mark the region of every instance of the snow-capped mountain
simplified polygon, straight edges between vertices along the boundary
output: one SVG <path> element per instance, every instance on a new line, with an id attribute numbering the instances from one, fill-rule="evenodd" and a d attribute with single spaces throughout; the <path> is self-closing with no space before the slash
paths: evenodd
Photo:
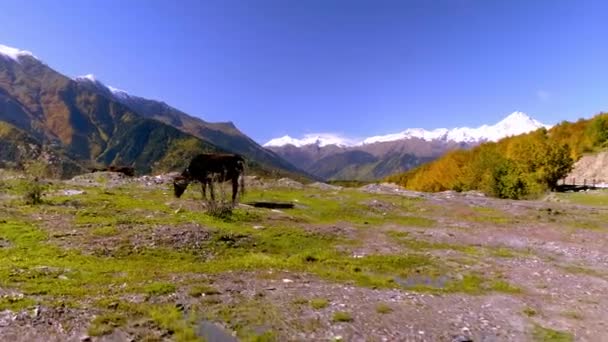
<path id="1" fill-rule="evenodd" d="M 436 140 L 473 143 L 487 141 L 496 141 L 509 136 L 517 135 L 533 131 L 542 127 L 549 128 L 551 127 L 542 123 L 532 118 L 525 113 L 516 111 L 509 115 L 499 122 L 494 125 L 483 125 L 477 128 L 464 127 L 449 129 L 441 128 L 430 131 L 419 128 L 407 129 L 399 133 L 379 136 L 370 137 L 362 141 L 362 144 L 367 144 L 399 140 L 403 139 L 418 138 L 428 141 Z"/>
<path id="2" fill-rule="evenodd" d="M 300 147 L 312 144 L 322 147 L 333 144 L 342 147 L 355 146 L 417 138 L 427 141 L 438 141 L 473 144 L 488 141 L 497 141 L 505 137 L 526 133 L 543 127 L 550 128 L 550 126 L 542 123 L 532 118 L 525 113 L 516 111 L 509 115 L 499 122 L 493 125 L 483 125 L 476 128 L 462 127 L 449 129 L 445 128 L 439 128 L 432 130 L 427 130 L 420 128 L 410 128 L 398 133 L 369 137 L 360 141 L 346 138 L 331 134 L 309 134 L 300 139 L 293 138 L 288 135 L 268 141 L 264 146 L 269 147 L 278 147 L 288 145 Z"/>
<path id="3" fill-rule="evenodd" d="M 97 89 L 112 95 L 118 98 L 122 98 L 122 99 L 130 97 L 129 93 L 121 89 L 116 88 L 112 86 L 107 85 L 100 80 L 93 74 L 89 74 L 85 75 L 74 77 L 74 80 L 82 84 L 89 84 L 95 86 Z"/>
<path id="4" fill-rule="evenodd" d="M 107 87 L 113 95 L 119 98 L 127 98 L 131 96 L 127 91 L 110 86 L 107 86 Z"/>
<path id="5" fill-rule="evenodd" d="M 36 58 L 31 52 L 23 50 L 19 50 L 19 49 L 0 44 L 0 56 L 7 57 L 13 60 L 18 62 L 20 58 L 20 57 L 27 56 L 31 57 Z"/>
<path id="6" fill-rule="evenodd" d="M 300 168 L 325 179 L 358 179 L 369 180 L 378 179 L 394 173 L 401 172 L 439 157 L 449 150 L 460 148 L 469 148 L 486 141 L 496 141 L 508 136 L 525 133 L 548 126 L 520 112 L 515 112 L 493 125 L 485 125 L 475 128 L 463 127 L 450 129 L 442 128 L 427 130 L 420 128 L 407 129 L 399 133 L 371 137 L 361 140 L 348 139 L 334 134 L 310 134 L 298 139 L 286 136 L 269 141 L 265 146 Z"/>
<path id="7" fill-rule="evenodd" d="M 270 140 L 262 146 L 269 147 L 276 147 L 288 145 L 292 145 L 298 147 L 309 145 L 316 145 L 321 147 L 325 146 L 334 145 L 341 147 L 351 146 L 357 143 L 355 140 L 342 137 L 338 135 L 326 133 L 319 134 L 307 134 L 301 139 L 292 138 L 288 135 Z"/>

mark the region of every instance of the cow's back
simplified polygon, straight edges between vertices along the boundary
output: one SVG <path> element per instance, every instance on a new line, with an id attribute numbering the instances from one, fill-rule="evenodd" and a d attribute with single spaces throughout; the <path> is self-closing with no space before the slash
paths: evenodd
<path id="1" fill-rule="evenodd" d="M 244 160 L 240 155 L 228 154 L 199 154 L 192 159 L 188 169 L 189 172 L 193 178 L 200 180 L 207 178 L 211 174 L 216 174 L 233 175 L 235 172 L 240 173 L 243 168 L 242 164 Z"/>

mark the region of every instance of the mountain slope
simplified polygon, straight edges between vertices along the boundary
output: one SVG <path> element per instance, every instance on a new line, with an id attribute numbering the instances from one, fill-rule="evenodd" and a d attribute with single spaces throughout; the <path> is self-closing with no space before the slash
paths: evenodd
<path id="1" fill-rule="evenodd" d="M 56 150 L 51 146 L 42 144 L 37 140 L 25 132 L 6 122 L 0 121 L 0 168 L 26 168 L 28 164 L 34 161 L 39 161 L 49 166 L 48 171 L 57 173 L 55 175 L 70 174 L 76 174 L 84 172 L 83 167 L 68 157 L 60 150 Z"/>
<path id="2" fill-rule="evenodd" d="M 97 163 L 108 164 L 122 164 L 134 166 L 138 172 L 164 171 L 183 167 L 194 153 L 215 151 L 224 152 L 235 150 L 220 147 L 210 142 L 213 138 L 202 139 L 155 119 L 147 118 L 126 104 L 117 100 L 117 96 L 110 90 L 73 80 L 55 71 L 29 53 L 0 45 L 0 122 L 26 135 L 36 145 L 44 149 L 50 147 L 66 158 L 81 165 L 81 170 Z M 296 168 L 270 152 L 266 152 L 262 151 L 245 155 L 253 167 L 263 172 L 277 172 L 281 174 L 296 172 Z M 17 140 L 17 135 L 11 133 L 0 137 L 0 144 L 13 151 L 26 141 Z M 218 133 L 213 124 L 209 124 L 210 135 L 221 138 L 225 147 L 231 144 L 231 135 Z M 231 133 L 238 137 L 236 145 L 244 152 L 248 146 L 238 145 L 243 141 L 249 139 L 233 127 Z M 182 113 L 175 116 L 184 120 L 190 117 Z M 5 152 L 7 160 L 10 155 L 17 159 L 14 152 Z M 73 175 L 77 169 L 71 169 L 65 176 Z M 266 159 L 257 160 L 255 155 L 264 155 Z M 278 161 L 267 161 L 274 156 Z"/>
<path id="3" fill-rule="evenodd" d="M 295 173 L 302 173 L 296 167 L 273 152 L 264 148 L 243 133 L 231 122 L 211 123 L 189 115 L 163 102 L 132 95 L 126 92 L 104 84 L 91 75 L 81 76 L 75 80 L 85 88 L 102 93 L 127 107 L 136 113 L 148 118 L 159 121 L 199 138 L 224 150 L 238 153 L 266 167 L 282 169 Z"/>

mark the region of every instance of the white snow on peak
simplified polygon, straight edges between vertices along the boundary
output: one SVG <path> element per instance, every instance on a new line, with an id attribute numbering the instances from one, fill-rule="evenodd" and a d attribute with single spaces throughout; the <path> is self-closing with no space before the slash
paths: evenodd
<path id="1" fill-rule="evenodd" d="M 112 86 L 107 86 L 107 87 L 114 96 L 122 98 L 126 98 L 130 96 L 128 92 L 124 90 L 116 88 Z"/>
<path id="2" fill-rule="evenodd" d="M 428 141 L 434 141 L 476 143 L 487 141 L 497 141 L 506 137 L 530 132 L 543 127 L 550 128 L 550 125 L 546 125 L 534 119 L 522 112 L 517 111 L 512 113 L 494 125 L 483 125 L 476 128 L 462 127 L 449 129 L 445 128 L 440 128 L 429 130 L 418 128 L 409 128 L 401 132 L 390 134 L 370 137 L 363 140 L 356 140 L 333 134 L 324 133 L 314 134 L 308 134 L 300 139 L 293 138 L 288 135 L 268 141 L 264 146 L 268 147 L 272 146 L 277 147 L 288 145 L 299 147 L 310 145 L 324 146 L 331 145 L 335 145 L 345 147 L 416 138 Z"/>
<path id="3" fill-rule="evenodd" d="M 542 127 L 549 128 L 552 126 L 543 124 L 524 113 L 516 111 L 494 125 L 485 125 L 475 128 L 464 127 L 449 129 L 441 128 L 430 131 L 421 128 L 407 129 L 399 133 L 370 137 L 364 140 L 361 144 L 367 144 L 413 138 L 417 138 L 429 141 L 437 140 L 472 143 L 486 141 L 496 141 L 509 136 L 517 135 L 533 131 Z"/>
<path id="4" fill-rule="evenodd" d="M 4 45 L 0 44 L 0 55 L 3 56 L 7 57 L 18 62 L 20 57 L 24 56 L 28 56 L 36 58 L 31 52 L 22 50 Z"/>
<path id="5" fill-rule="evenodd" d="M 96 75 L 90 74 L 86 74 L 88 75 L 84 75 L 75 77 L 76 82 L 77 81 L 84 82 L 91 82 L 95 84 L 100 87 L 106 88 L 113 95 L 120 98 L 126 98 L 130 96 L 128 92 L 124 90 L 110 86 L 106 85 L 95 76 Z"/>
<path id="6" fill-rule="evenodd" d="M 307 134 L 301 139 L 293 138 L 287 135 L 282 137 L 273 139 L 262 145 L 268 147 L 272 146 L 276 147 L 288 145 L 292 145 L 298 147 L 309 145 L 316 145 L 322 147 L 324 146 L 335 145 L 343 147 L 355 145 L 357 142 L 351 139 L 342 137 L 336 134 L 326 133 L 315 133 L 313 134 Z"/>
<path id="7" fill-rule="evenodd" d="M 88 74 L 86 75 L 78 76 L 74 79 L 76 80 L 79 81 L 89 81 L 95 83 L 99 82 L 95 76 L 94 74 Z"/>

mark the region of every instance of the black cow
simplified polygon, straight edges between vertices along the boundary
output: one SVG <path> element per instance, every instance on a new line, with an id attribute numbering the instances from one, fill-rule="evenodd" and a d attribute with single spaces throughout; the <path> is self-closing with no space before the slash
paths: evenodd
<path id="1" fill-rule="evenodd" d="M 175 178 L 174 183 L 174 195 L 178 198 L 182 195 L 190 183 L 194 181 L 199 181 L 202 186 L 203 199 L 206 200 L 206 186 L 209 185 L 212 200 L 214 200 L 213 183 L 214 179 L 220 182 L 232 181 L 232 204 L 235 204 L 239 186 L 239 177 L 244 175 L 244 160 L 240 155 L 234 154 L 199 154 L 192 159 L 188 167 L 183 171 L 181 175 Z M 241 177 L 240 187 L 242 195 L 244 191 L 244 184 L 243 177 Z"/>

